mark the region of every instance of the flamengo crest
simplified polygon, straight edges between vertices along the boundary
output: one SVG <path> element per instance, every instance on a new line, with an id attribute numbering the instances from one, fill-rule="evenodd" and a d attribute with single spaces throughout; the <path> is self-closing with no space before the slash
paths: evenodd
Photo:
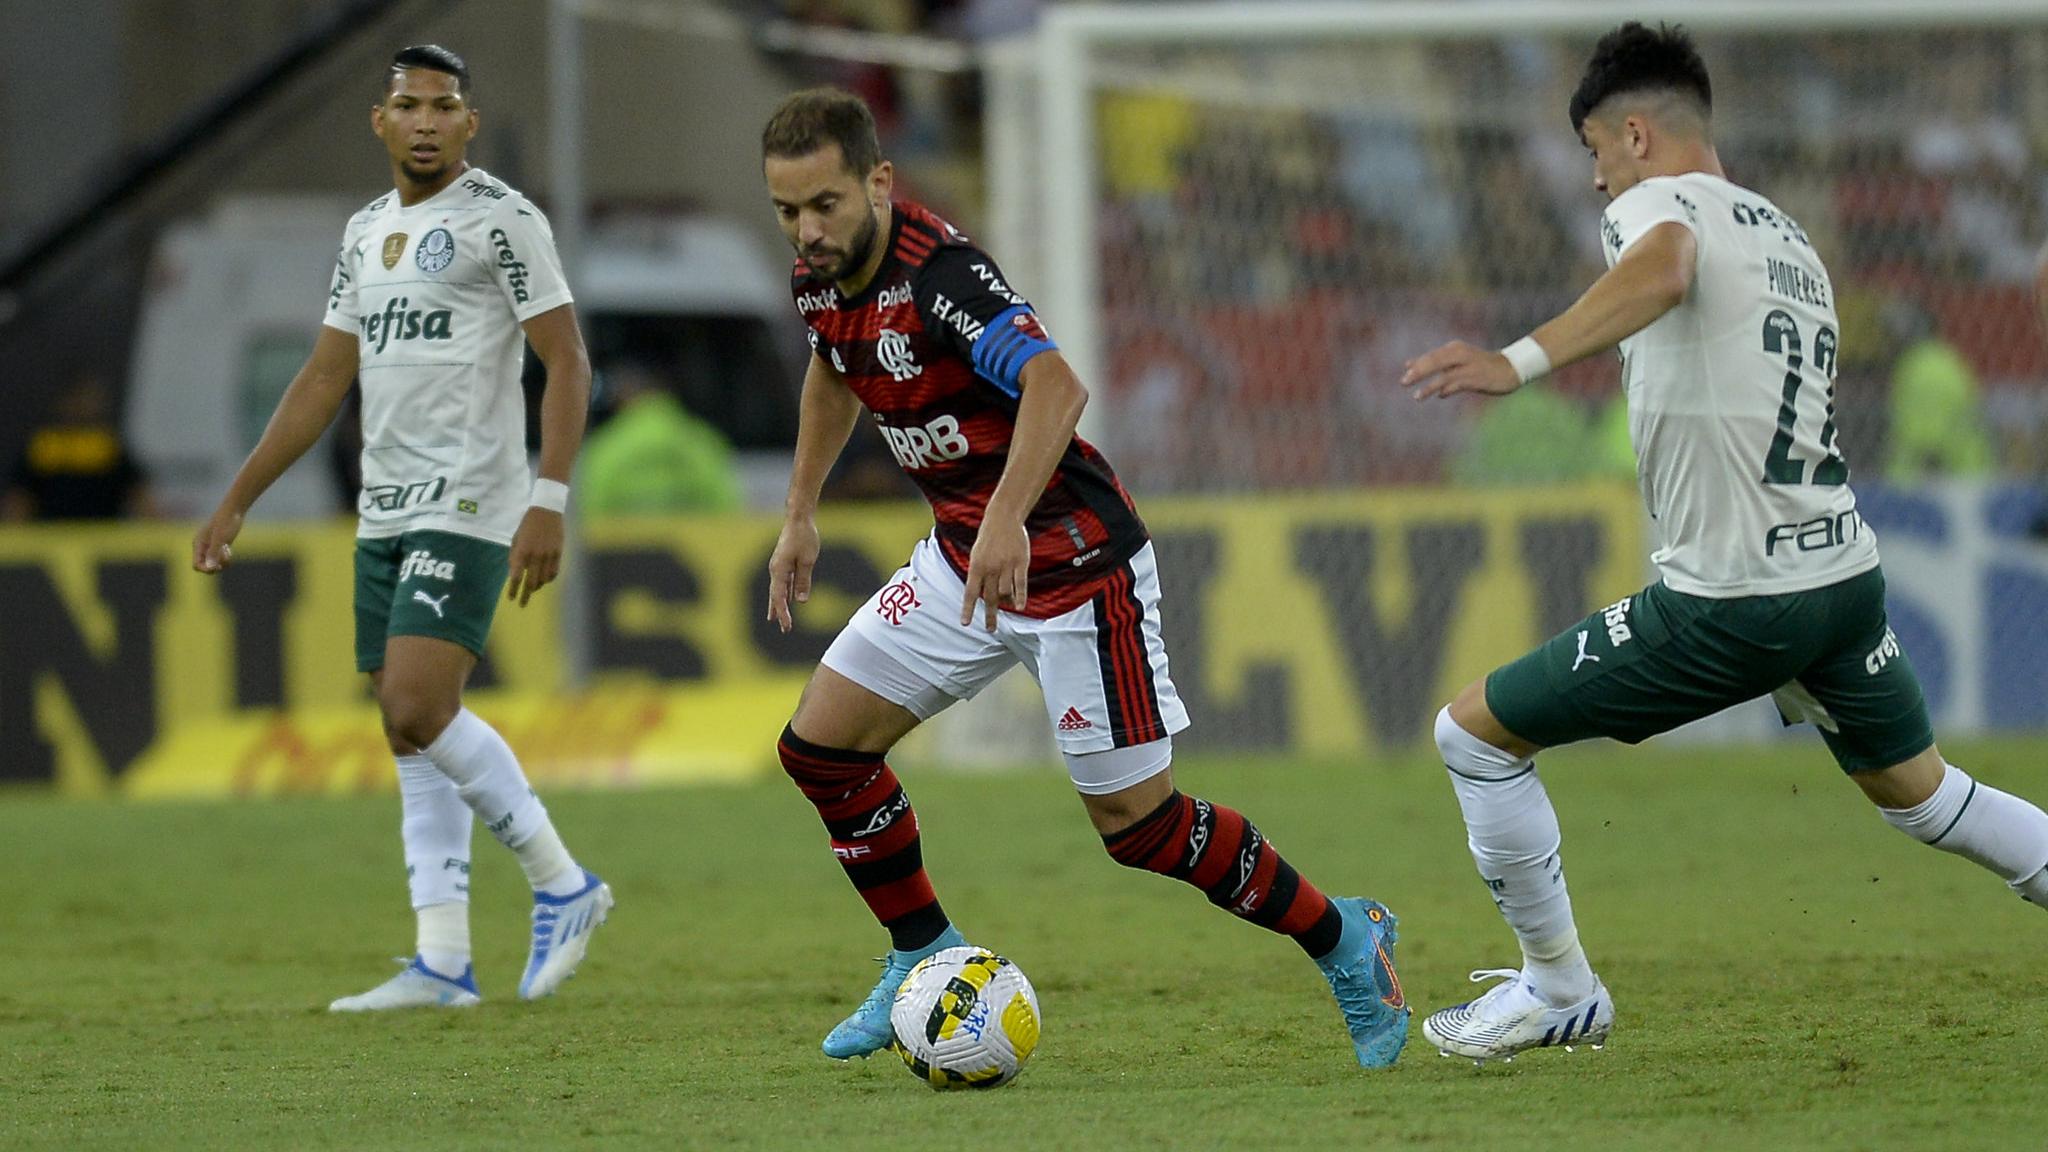
<path id="1" fill-rule="evenodd" d="M 922 368 L 913 362 L 909 339 L 906 334 L 885 328 L 879 332 L 877 346 L 877 357 L 896 382 L 903 382 L 922 374 Z"/>

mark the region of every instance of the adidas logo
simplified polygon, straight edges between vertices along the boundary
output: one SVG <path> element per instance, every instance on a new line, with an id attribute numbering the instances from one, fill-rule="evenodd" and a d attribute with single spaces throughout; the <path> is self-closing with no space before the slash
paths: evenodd
<path id="1" fill-rule="evenodd" d="M 1059 720 L 1057 726 L 1058 730 L 1063 732 L 1076 731 L 1094 727 L 1091 721 L 1082 714 L 1074 707 L 1070 707 Z"/>

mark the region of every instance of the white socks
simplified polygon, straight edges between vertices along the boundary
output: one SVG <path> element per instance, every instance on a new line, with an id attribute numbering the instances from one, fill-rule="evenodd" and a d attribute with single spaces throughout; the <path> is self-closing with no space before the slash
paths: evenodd
<path id="1" fill-rule="evenodd" d="M 402 807 L 402 840 L 412 903 L 415 909 L 443 903 L 468 901 L 472 814 L 453 783 L 425 755 L 404 755 L 396 759 Z"/>
<path id="2" fill-rule="evenodd" d="M 1592 994 L 1596 982 L 1578 941 L 1559 856 L 1560 834 L 1556 816 L 1531 760 L 1519 760 L 1473 736 L 1452 720 L 1448 706 L 1436 718 L 1435 735 L 1466 822 L 1470 850 L 1502 913 L 1522 943 L 1524 980 L 1550 1005 L 1561 1008 Z M 2023 898 L 2048 909 L 2048 814 L 2030 802 L 1975 781 L 1965 772 L 1951 765 L 1931 798 L 1911 809 L 1878 809 L 1886 822 L 1926 844 L 1966 858 L 1999 876 Z"/>
<path id="3" fill-rule="evenodd" d="M 2023 898 L 2048 908 L 2048 819 L 2048 814 L 2029 802 L 1980 783 L 1955 766 L 1947 765 L 1943 780 L 1930 798 L 1912 809 L 1878 809 L 1886 822 L 1930 846 L 1964 857 L 2001 877 Z"/>
<path id="4" fill-rule="evenodd" d="M 416 908 L 417 925 L 416 952 L 421 963 L 434 972 L 458 980 L 470 966 L 471 954 L 467 902 L 451 902 Z"/>
<path id="5" fill-rule="evenodd" d="M 470 962 L 468 899 L 472 813 L 453 784 L 425 755 L 403 755 L 396 759 L 402 807 L 402 838 L 412 905 L 418 918 L 417 952 L 423 963 L 436 972 L 459 978 Z"/>
<path id="6" fill-rule="evenodd" d="M 556 896 L 572 895 L 584 886 L 584 873 L 567 851 L 504 738 L 465 707 L 425 751 L 425 756 L 453 783 L 459 795 L 492 834 L 513 851 L 534 891 Z"/>
<path id="7" fill-rule="evenodd" d="M 1434 733 L 1464 816 L 1470 851 L 1500 910 L 1522 944 L 1524 980 L 1537 995 L 1556 1008 L 1576 1003 L 1593 994 L 1597 982 L 1580 946 L 1559 858 L 1560 832 L 1556 816 L 1531 760 L 1519 760 L 1477 738 L 1456 724 L 1447 706 L 1438 714 Z"/>

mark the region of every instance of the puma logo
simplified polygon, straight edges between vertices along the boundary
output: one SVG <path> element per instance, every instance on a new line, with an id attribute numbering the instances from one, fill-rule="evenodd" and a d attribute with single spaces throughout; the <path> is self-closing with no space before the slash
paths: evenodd
<path id="1" fill-rule="evenodd" d="M 1577 654 L 1570 670 L 1575 672 L 1586 662 L 1600 662 L 1601 657 L 1588 652 L 1589 630 L 1580 630 L 1577 635 Z"/>
<path id="2" fill-rule="evenodd" d="M 452 593 L 445 593 L 438 598 L 430 596 L 422 590 L 416 590 L 413 594 L 413 600 L 427 605 L 435 611 L 437 618 L 445 618 L 443 606 Z M 1583 647 L 1583 633 L 1582 635 L 1582 649 Z"/>

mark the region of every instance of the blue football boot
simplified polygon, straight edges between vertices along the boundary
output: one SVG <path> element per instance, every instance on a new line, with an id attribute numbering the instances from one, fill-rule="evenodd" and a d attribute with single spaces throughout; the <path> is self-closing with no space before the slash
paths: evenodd
<path id="1" fill-rule="evenodd" d="M 1344 925 L 1338 946 L 1316 962 L 1329 983 L 1345 1019 L 1361 1067 L 1382 1068 L 1394 1065 L 1405 1044 L 1411 1010 L 1407 1005 L 1392 960 L 1397 937 L 1395 916 L 1379 902 L 1360 898 L 1334 898 Z"/>
<path id="2" fill-rule="evenodd" d="M 921 960 L 943 949 L 966 946 L 967 942 L 956 928 L 950 925 L 937 938 L 923 948 L 910 952 L 892 950 L 881 960 L 883 971 L 875 987 L 857 1009 L 830 1032 L 821 1045 L 824 1055 L 839 1060 L 868 1056 L 889 1046 L 895 1038 L 889 1017 L 896 992 L 912 968 Z"/>

